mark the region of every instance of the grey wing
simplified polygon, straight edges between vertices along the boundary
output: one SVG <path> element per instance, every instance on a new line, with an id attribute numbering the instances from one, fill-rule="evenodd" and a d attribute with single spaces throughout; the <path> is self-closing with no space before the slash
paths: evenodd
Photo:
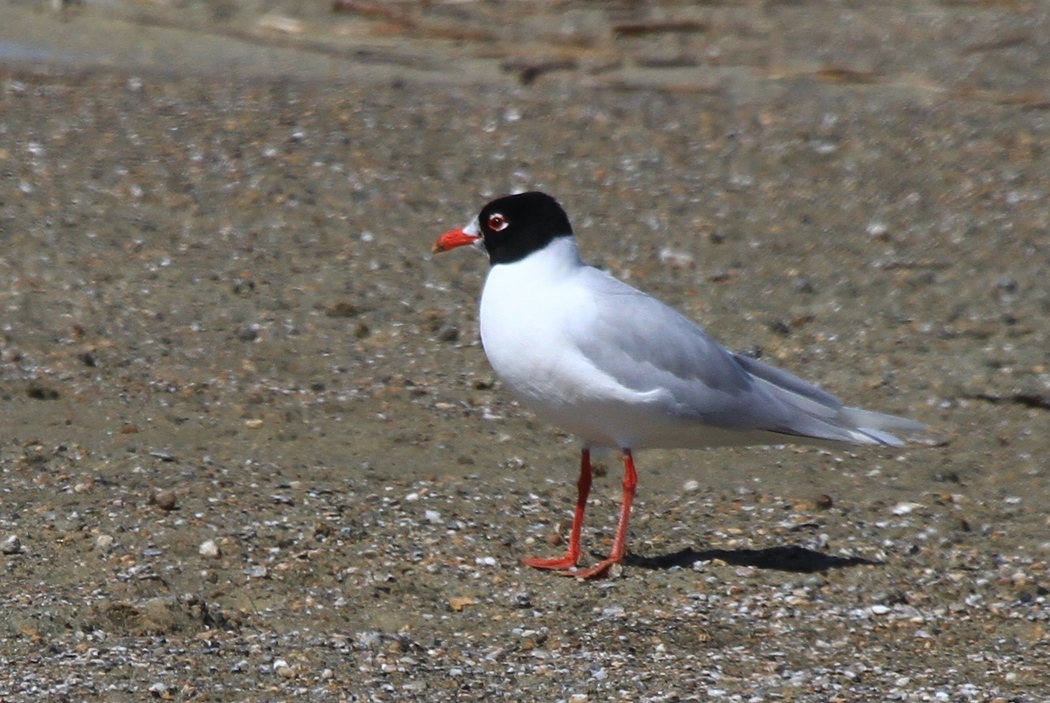
<path id="1" fill-rule="evenodd" d="M 728 430 L 773 432 L 795 437 L 868 444 L 902 444 L 898 439 L 885 430 L 920 431 L 924 426 L 910 420 L 845 406 L 836 397 L 795 376 L 747 357 L 731 354 L 687 318 L 661 302 L 595 269 L 588 269 L 588 287 L 596 296 L 592 313 L 595 326 L 576 342 L 597 368 L 628 388 L 641 392 L 660 391 L 669 415 Z"/>
<path id="2" fill-rule="evenodd" d="M 890 432 L 895 431 L 911 434 L 923 432 L 927 429 L 922 423 L 906 418 L 859 408 L 844 406 L 837 398 L 813 385 L 791 374 L 762 363 L 752 358 L 734 355 L 734 359 L 760 384 L 764 386 L 781 401 L 797 409 L 807 416 L 804 429 L 800 424 L 799 428 L 804 436 L 866 444 L 878 444 L 901 447 L 904 443 Z"/>
<path id="3" fill-rule="evenodd" d="M 595 269 L 589 269 L 585 288 L 595 295 L 588 324 L 576 327 L 582 331 L 575 343 L 598 369 L 625 387 L 640 393 L 659 392 L 667 414 L 725 429 L 742 430 L 788 428 L 788 410 L 764 391 L 734 357 L 686 317 L 655 299 Z"/>

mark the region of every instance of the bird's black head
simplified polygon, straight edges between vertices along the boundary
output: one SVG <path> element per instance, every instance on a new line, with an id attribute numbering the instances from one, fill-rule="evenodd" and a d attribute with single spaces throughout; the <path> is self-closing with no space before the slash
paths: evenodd
<path id="1" fill-rule="evenodd" d="M 483 207 L 477 218 L 477 226 L 492 265 L 516 262 L 543 248 L 557 237 L 572 236 L 572 228 L 566 213 L 556 200 L 547 194 L 536 191 L 502 197 L 492 201 Z"/>

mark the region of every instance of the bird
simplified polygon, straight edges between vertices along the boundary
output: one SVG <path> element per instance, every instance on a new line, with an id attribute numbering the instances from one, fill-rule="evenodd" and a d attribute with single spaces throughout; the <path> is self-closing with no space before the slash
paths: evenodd
<path id="1" fill-rule="evenodd" d="M 479 324 L 482 347 L 497 378 L 524 406 L 540 418 L 579 438 L 582 444 L 575 510 L 566 553 L 556 558 L 525 557 L 521 563 L 585 580 L 604 576 L 626 556 L 628 522 L 638 481 L 633 452 L 649 448 L 702 448 L 726 446 L 791 444 L 903 446 L 904 442 L 892 433 L 922 433 L 926 426 L 914 420 L 844 405 L 837 397 L 796 376 L 722 347 L 688 318 L 653 297 L 582 261 L 565 209 L 549 194 L 533 191 L 504 196 L 487 203 L 467 225 L 446 231 L 434 242 L 434 254 L 469 245 L 487 255 L 490 265 L 480 298 Z M 581 556 L 581 533 L 593 472 L 590 451 L 608 448 L 620 451 L 624 465 L 623 498 L 610 555 L 591 566 L 577 569 Z"/>

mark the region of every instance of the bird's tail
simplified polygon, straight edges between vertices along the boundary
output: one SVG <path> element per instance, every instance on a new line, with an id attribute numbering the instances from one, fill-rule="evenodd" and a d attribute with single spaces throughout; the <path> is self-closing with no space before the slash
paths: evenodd
<path id="1" fill-rule="evenodd" d="M 924 424 L 910 419 L 869 410 L 845 406 L 833 395 L 789 373 L 762 363 L 750 357 L 734 355 L 735 360 L 776 398 L 803 413 L 792 427 L 776 430 L 809 441 L 851 442 L 857 444 L 903 446 L 905 442 L 892 433 L 915 434 L 927 430 Z"/>
<path id="2" fill-rule="evenodd" d="M 891 446 L 902 446 L 906 443 L 891 432 L 899 432 L 905 434 L 916 434 L 925 432 L 927 428 L 923 423 L 906 418 L 864 409 L 843 406 L 835 418 L 841 426 L 859 435 L 858 441 L 861 443 Z"/>

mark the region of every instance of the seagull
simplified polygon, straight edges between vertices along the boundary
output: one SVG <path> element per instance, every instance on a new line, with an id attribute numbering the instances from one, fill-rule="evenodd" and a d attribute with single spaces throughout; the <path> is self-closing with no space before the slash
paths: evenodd
<path id="1" fill-rule="evenodd" d="M 522 564 L 584 579 L 603 577 L 625 557 L 628 522 L 638 480 L 632 452 L 647 448 L 695 448 L 796 443 L 903 446 L 892 432 L 921 433 L 926 427 L 914 420 L 843 405 L 836 397 L 791 374 L 722 348 L 694 323 L 670 307 L 581 260 L 568 216 L 555 198 L 539 191 L 504 196 L 488 203 L 468 225 L 443 233 L 434 244 L 435 254 L 468 245 L 487 255 L 491 266 L 481 295 L 479 321 L 482 345 L 495 374 L 524 407 L 582 441 L 577 499 L 567 552 L 558 558 L 523 558 Z M 611 553 L 597 564 L 577 570 L 581 554 L 581 531 L 592 478 L 591 449 L 619 449 L 624 462 L 623 498 Z"/>

